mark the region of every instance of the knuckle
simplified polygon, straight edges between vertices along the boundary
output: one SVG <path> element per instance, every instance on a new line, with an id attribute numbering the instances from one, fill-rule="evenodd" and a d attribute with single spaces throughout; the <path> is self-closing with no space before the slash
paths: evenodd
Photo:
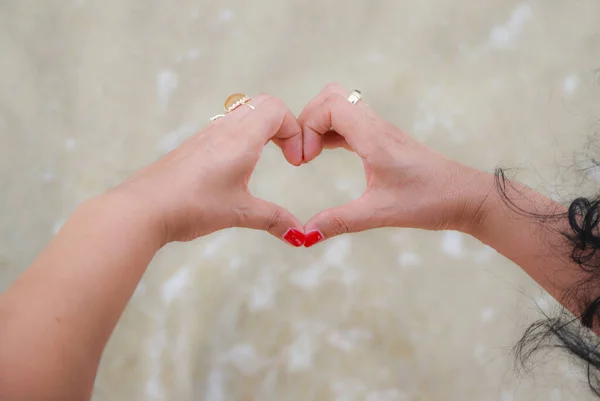
<path id="1" fill-rule="evenodd" d="M 340 94 L 336 93 L 331 93 L 326 96 L 324 101 L 325 105 L 330 106 L 332 106 L 336 104 L 343 98 Z"/>
<path id="2" fill-rule="evenodd" d="M 272 95 L 264 95 L 263 101 L 261 102 L 260 107 L 267 109 L 271 111 L 267 117 L 265 118 L 265 122 L 273 121 L 271 122 L 279 121 L 281 117 L 286 113 L 287 107 L 284 101 L 281 99 Z"/>
<path id="3" fill-rule="evenodd" d="M 280 115 L 286 114 L 285 113 L 287 109 L 287 106 L 283 100 L 279 98 L 274 97 L 272 101 L 272 107 L 280 113 Z"/>
<path id="4" fill-rule="evenodd" d="M 350 233 L 350 226 L 348 222 L 344 219 L 342 217 L 336 216 L 332 216 L 330 219 L 330 228 L 333 235 L 340 235 Z"/>
<path id="5" fill-rule="evenodd" d="M 281 223 L 282 217 L 282 213 L 281 209 L 277 208 L 275 208 L 272 212 L 269 219 L 267 221 L 265 228 L 266 231 L 270 231 L 277 227 Z"/>
<path id="6" fill-rule="evenodd" d="M 343 86 L 338 83 L 333 82 L 326 85 L 325 86 L 323 92 L 327 94 L 338 94 L 345 93 L 345 90 Z"/>

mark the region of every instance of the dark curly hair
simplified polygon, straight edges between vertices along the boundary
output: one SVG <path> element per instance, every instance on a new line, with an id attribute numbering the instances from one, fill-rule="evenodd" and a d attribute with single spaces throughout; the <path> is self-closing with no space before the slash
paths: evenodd
<path id="1" fill-rule="evenodd" d="M 514 194 L 519 192 L 506 176 L 504 170 L 496 169 L 496 187 L 506 205 L 516 213 L 545 221 L 564 219 L 568 221 L 568 229 L 560 233 L 570 251 L 569 259 L 580 267 L 583 277 L 573 288 L 568 288 L 563 299 L 559 300 L 564 305 L 574 305 L 577 312 L 574 316 L 564 308 L 556 317 L 544 313 L 544 318 L 536 322 L 529 327 L 514 349 L 519 367 L 528 370 L 531 359 L 537 352 L 557 349 L 565 351 L 574 357 L 585 366 L 589 386 L 596 396 L 600 397 L 600 338 L 593 332 L 600 333 L 600 254 L 600 241 L 599 216 L 600 197 L 590 198 L 578 198 L 572 201 L 566 212 L 547 215 L 542 215 L 533 211 L 525 210 L 514 202 Z"/>

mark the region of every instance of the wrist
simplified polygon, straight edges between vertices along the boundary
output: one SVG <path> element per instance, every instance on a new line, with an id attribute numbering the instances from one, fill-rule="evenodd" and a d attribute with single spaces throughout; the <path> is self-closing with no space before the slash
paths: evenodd
<path id="1" fill-rule="evenodd" d="M 460 180 L 462 183 L 457 193 L 456 208 L 455 212 L 453 229 L 467 234 L 476 236 L 476 233 L 483 229 L 490 214 L 493 210 L 498 197 L 496 191 L 495 178 L 494 174 L 483 172 L 469 167 L 465 167 Z"/>
<path id="2" fill-rule="evenodd" d="M 166 231 L 161 218 L 156 212 L 156 208 L 152 207 L 151 202 L 138 196 L 133 192 L 125 190 L 121 187 L 117 187 L 101 195 L 89 200 L 81 206 L 81 210 L 100 216 L 104 219 L 114 219 L 116 225 L 127 225 L 129 229 L 133 229 L 136 234 L 154 245 L 157 251 L 166 244 Z"/>

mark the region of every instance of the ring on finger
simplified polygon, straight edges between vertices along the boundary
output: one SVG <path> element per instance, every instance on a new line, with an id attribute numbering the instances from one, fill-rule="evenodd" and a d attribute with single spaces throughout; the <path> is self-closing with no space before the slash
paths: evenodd
<path id="1" fill-rule="evenodd" d="M 363 96 L 361 91 L 355 89 L 349 94 L 348 98 L 347 98 L 350 103 L 354 105 L 358 103 L 362 100 Z"/>
<path id="2" fill-rule="evenodd" d="M 225 101 L 224 106 L 225 114 L 219 114 L 209 119 L 212 121 L 215 121 L 223 117 L 237 109 L 242 106 L 246 106 L 252 110 L 255 110 L 255 106 L 247 103 L 252 99 L 244 94 L 237 93 L 229 96 Z"/>

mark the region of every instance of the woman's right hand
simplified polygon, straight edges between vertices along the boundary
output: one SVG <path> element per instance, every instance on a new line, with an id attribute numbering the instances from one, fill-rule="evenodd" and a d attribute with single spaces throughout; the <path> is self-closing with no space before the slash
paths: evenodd
<path id="1" fill-rule="evenodd" d="M 312 218 L 305 226 L 307 238 L 305 246 L 311 246 L 320 241 L 337 235 L 383 227 L 406 227 L 433 230 L 453 229 L 467 231 L 469 227 L 481 217 L 482 206 L 493 187 L 493 176 L 467 167 L 436 152 L 415 140 L 377 115 L 363 102 L 353 105 L 347 99 L 348 90 L 336 84 L 330 84 L 303 110 L 298 120 L 303 130 L 304 162 L 309 162 L 318 156 L 324 148 L 343 147 L 352 150 L 362 158 L 368 187 L 362 197 L 348 204 L 323 211 Z"/>
<path id="2" fill-rule="evenodd" d="M 300 165 L 302 161 L 302 148 L 301 129 L 294 115 L 281 100 L 269 95 L 259 95 L 247 103 L 253 107 L 241 107 L 212 123 L 203 130 L 192 136 L 180 146 L 162 158 L 140 170 L 131 178 L 110 192 L 120 199 L 125 199 L 125 204 L 132 204 L 139 214 L 145 215 L 162 234 L 161 244 L 176 241 L 190 241 L 216 231 L 232 227 L 241 227 L 266 231 L 280 239 L 296 247 L 302 246 L 304 239 L 302 223 L 290 212 L 281 206 L 253 197 L 248 188 L 248 183 L 265 145 L 272 140 L 281 148 L 288 162 L 294 165 Z"/>

